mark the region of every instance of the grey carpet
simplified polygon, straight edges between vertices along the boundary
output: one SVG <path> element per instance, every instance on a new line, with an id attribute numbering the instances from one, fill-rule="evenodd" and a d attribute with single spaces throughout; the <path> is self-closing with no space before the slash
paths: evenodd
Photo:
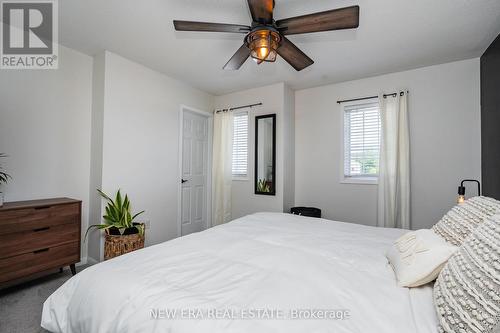
<path id="1" fill-rule="evenodd" d="M 42 307 L 45 300 L 60 286 L 72 276 L 70 270 L 64 270 L 63 273 L 56 273 L 12 287 L 0 291 L 0 333 L 44 333 L 48 332 L 40 327 Z M 76 269 L 79 272 L 88 266 L 81 266 Z"/>

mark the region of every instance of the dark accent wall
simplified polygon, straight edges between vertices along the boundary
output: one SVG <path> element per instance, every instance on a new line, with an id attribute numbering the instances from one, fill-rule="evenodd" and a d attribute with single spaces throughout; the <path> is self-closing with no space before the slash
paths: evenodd
<path id="1" fill-rule="evenodd" d="M 482 149 L 482 172 L 483 194 L 500 200 L 500 34 L 481 57 L 481 127 Z"/>

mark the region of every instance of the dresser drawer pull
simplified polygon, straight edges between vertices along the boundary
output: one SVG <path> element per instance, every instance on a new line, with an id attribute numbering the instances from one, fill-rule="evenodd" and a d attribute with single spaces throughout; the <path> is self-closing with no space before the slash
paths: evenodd
<path id="1" fill-rule="evenodd" d="M 42 249 L 34 251 L 32 252 L 35 254 L 36 254 L 49 251 L 49 248 L 44 248 L 46 249 Z"/>
<path id="2" fill-rule="evenodd" d="M 32 230 L 35 232 L 38 232 L 45 231 L 50 229 L 50 227 L 44 227 L 36 229 Z"/>
<path id="3" fill-rule="evenodd" d="M 41 206 L 33 208 L 36 210 L 40 210 L 47 209 L 51 208 L 51 206 Z"/>

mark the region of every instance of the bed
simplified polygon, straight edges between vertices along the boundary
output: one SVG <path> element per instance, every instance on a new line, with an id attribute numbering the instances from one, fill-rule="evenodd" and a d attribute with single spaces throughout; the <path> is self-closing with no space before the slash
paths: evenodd
<path id="1" fill-rule="evenodd" d="M 230 223 L 153 246 L 89 267 L 70 279 L 44 302 L 41 326 L 52 332 L 130 332 L 169 332 L 173 333 L 218 332 L 244 333 L 257 332 L 329 332 L 435 333 L 437 324 L 430 286 L 409 289 L 398 287 L 395 276 L 385 257 L 385 252 L 392 242 L 403 234 L 404 230 L 379 228 L 278 213 L 258 213 L 238 219 Z"/>

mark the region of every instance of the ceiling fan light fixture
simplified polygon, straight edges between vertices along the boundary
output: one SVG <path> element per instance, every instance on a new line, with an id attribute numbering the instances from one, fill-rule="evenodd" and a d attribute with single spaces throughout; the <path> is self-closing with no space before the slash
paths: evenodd
<path id="1" fill-rule="evenodd" d="M 251 51 L 251 57 L 259 64 L 263 62 L 275 62 L 277 57 L 277 50 L 281 38 L 278 32 L 272 30 L 266 29 L 261 29 L 251 32 L 247 37 L 247 43 L 248 47 Z"/>
<path id="2" fill-rule="evenodd" d="M 300 71 L 312 65 L 314 61 L 303 52 L 285 36 L 290 35 L 358 28 L 360 7 L 356 5 L 282 19 L 274 21 L 274 10 L 275 0 L 247 0 L 252 20 L 251 25 L 174 20 L 175 31 L 221 32 L 245 34 L 244 42 L 223 67 L 224 70 L 239 70 L 250 56 L 259 64 L 263 62 L 275 62 L 278 54 L 296 70 Z"/>

